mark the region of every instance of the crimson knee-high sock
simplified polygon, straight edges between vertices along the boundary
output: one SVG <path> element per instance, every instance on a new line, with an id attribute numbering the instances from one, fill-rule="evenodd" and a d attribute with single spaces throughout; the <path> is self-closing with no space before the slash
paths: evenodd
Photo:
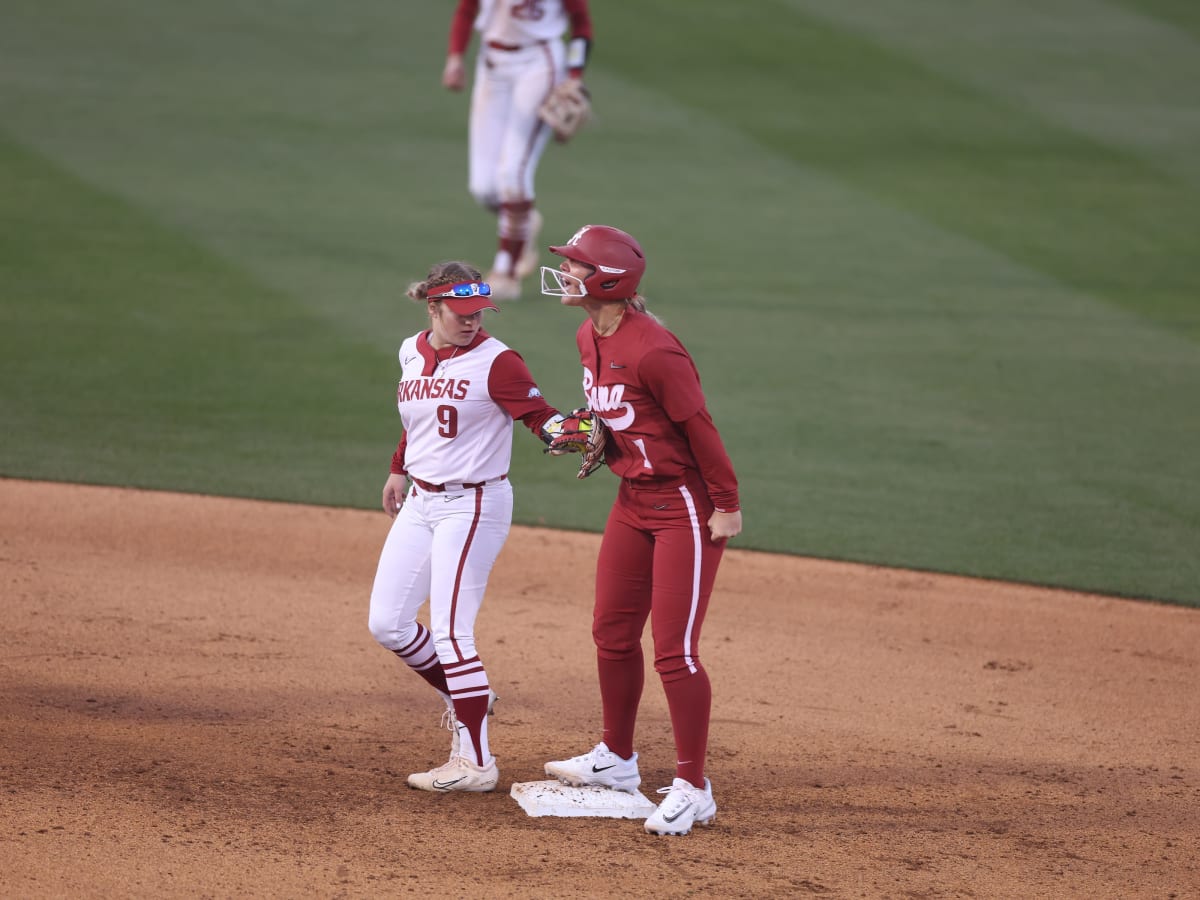
<path id="1" fill-rule="evenodd" d="M 642 652 L 639 646 L 636 651 L 618 656 L 598 656 L 598 674 L 603 710 L 603 740 L 612 752 L 625 759 L 630 758 L 634 752 L 633 743 L 636 718 L 644 683 L 644 664 Z"/>
<path id="2" fill-rule="evenodd" d="M 460 745 L 460 755 L 478 765 L 486 765 L 491 759 L 487 733 L 486 717 L 489 703 L 489 685 L 485 669 L 478 655 L 456 661 L 443 663 L 459 729 Z"/>
<path id="3" fill-rule="evenodd" d="M 530 211 L 533 205 L 532 201 L 516 201 L 502 203 L 499 210 L 498 233 L 498 252 L 508 252 L 511 266 L 515 266 L 522 253 L 529 236 Z M 511 270 L 503 274 L 511 274 Z"/>
<path id="4" fill-rule="evenodd" d="M 486 733 L 486 720 L 489 697 L 485 695 L 476 697 L 454 698 L 454 712 L 459 724 L 461 741 L 460 754 L 478 765 L 485 765 L 491 756 Z"/>
<path id="5" fill-rule="evenodd" d="M 435 665 L 430 668 L 422 670 L 415 670 L 417 674 L 438 691 L 442 694 L 448 696 L 449 692 L 444 672 L 439 664 L 435 662 Z"/>
<path id="6" fill-rule="evenodd" d="M 445 674 L 437 657 L 432 636 L 426 627 L 417 622 L 417 632 L 413 640 L 406 646 L 394 651 L 397 657 L 445 697 L 450 696 Z"/>
<path id="7" fill-rule="evenodd" d="M 663 685 L 669 707 L 677 753 L 676 777 L 684 779 L 700 789 L 704 787 L 704 772 L 711 707 L 711 686 L 706 671 L 696 662 L 696 672 L 673 681 L 664 681 Z"/>

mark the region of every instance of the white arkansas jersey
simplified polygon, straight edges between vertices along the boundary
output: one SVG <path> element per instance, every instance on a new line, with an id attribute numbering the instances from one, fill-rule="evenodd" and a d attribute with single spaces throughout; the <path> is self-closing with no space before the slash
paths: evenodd
<path id="1" fill-rule="evenodd" d="M 475 28 L 481 33 L 484 40 L 519 45 L 537 41 L 550 41 L 562 36 L 568 25 L 568 18 L 561 0 L 482 0 L 479 13 L 475 21 Z"/>
<path id="2" fill-rule="evenodd" d="M 417 342 L 426 343 L 421 333 L 405 340 L 398 352 L 403 374 L 397 392 L 397 404 L 406 436 L 405 468 L 411 476 L 436 484 L 451 482 L 480 482 L 496 478 L 508 472 L 511 456 L 513 419 L 489 394 L 489 376 L 494 360 L 509 347 L 491 336 L 469 350 L 459 350 L 451 358 L 438 362 L 431 375 L 426 375 L 427 361 Z"/>

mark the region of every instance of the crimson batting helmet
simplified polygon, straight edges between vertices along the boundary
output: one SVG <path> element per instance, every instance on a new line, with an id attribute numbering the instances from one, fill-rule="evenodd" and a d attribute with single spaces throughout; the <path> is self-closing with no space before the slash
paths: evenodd
<path id="1" fill-rule="evenodd" d="M 646 267 L 645 255 L 639 243 L 629 234 L 617 228 L 604 225 L 584 225 L 564 245 L 548 247 L 552 253 L 592 266 L 594 272 L 582 281 L 587 295 L 604 300 L 625 300 L 635 296 Z"/>

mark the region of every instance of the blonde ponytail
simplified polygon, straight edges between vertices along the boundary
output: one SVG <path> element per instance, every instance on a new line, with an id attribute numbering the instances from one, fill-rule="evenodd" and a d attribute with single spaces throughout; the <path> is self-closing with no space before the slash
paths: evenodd
<path id="1" fill-rule="evenodd" d="M 658 324 L 664 324 L 663 320 L 654 313 L 649 311 L 646 306 L 645 298 L 639 293 L 635 293 L 633 297 L 626 300 L 625 302 L 628 307 L 638 312 L 645 314 Z"/>

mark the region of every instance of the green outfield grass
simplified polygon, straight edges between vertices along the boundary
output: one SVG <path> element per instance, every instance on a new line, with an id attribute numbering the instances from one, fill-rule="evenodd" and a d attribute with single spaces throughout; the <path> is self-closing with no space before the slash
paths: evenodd
<path id="1" fill-rule="evenodd" d="M 737 546 L 1200 603 L 1200 95 L 1200 7 L 1170 0 L 962 4 L 946 0 L 853 4 L 824 0 L 728 3 L 628 0 L 595 4 L 594 123 L 571 147 L 550 147 L 537 183 L 550 243 L 587 222 L 610 222 L 638 234 L 650 258 L 643 292 L 692 351 L 741 480 L 747 527 Z M 438 87 L 450 4 L 209 2 L 203 5 L 6 3 L 0 51 L 0 475 L 116 484 L 373 508 L 400 431 L 394 405 L 395 349 L 424 319 L 402 292 L 432 261 L 461 256 L 487 267 L 494 225 L 465 192 L 465 98 Z M 518 433 L 513 469 L 519 522 L 599 531 L 616 483 L 607 473 L 578 484 L 568 461 L 547 459 L 532 436 Z M 568 408 L 581 402 L 573 336 L 579 314 L 532 294 L 489 318 L 488 328 L 523 353 L 552 403 Z"/>

